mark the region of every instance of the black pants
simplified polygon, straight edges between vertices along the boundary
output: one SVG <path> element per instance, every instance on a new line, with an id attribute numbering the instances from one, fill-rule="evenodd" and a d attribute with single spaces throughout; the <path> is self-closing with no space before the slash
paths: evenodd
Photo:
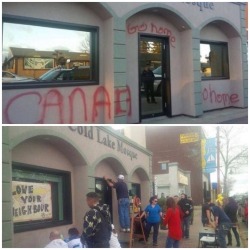
<path id="1" fill-rule="evenodd" d="M 154 91 L 154 84 L 153 82 L 151 83 L 144 83 L 145 90 L 148 103 L 149 101 L 150 103 L 150 96 L 151 98 L 151 102 L 155 102 Z"/>
<path id="2" fill-rule="evenodd" d="M 109 241 L 103 241 L 101 242 L 87 242 L 87 247 L 90 248 L 110 248 L 110 246 Z"/>
<path id="3" fill-rule="evenodd" d="M 239 234 L 237 230 L 237 227 L 233 227 L 231 228 L 234 234 L 237 244 L 238 245 L 240 245 L 240 241 Z M 228 244 L 232 245 L 232 237 L 231 230 L 229 230 L 228 233 L 227 237 L 228 235 Z"/>
<path id="4" fill-rule="evenodd" d="M 153 228 L 153 243 L 157 243 L 158 234 L 159 230 L 159 224 L 161 223 L 157 222 L 159 223 L 153 223 L 147 222 L 146 224 L 146 228 L 145 235 L 146 239 L 148 239 L 151 229 L 152 226 Z"/>

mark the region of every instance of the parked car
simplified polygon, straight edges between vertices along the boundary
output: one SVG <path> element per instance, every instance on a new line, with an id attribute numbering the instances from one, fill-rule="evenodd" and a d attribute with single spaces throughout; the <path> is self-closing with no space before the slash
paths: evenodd
<path id="1" fill-rule="evenodd" d="M 91 80 L 90 67 L 88 66 L 78 66 L 80 67 L 75 67 L 70 69 L 59 67 L 54 68 L 48 71 L 36 79 L 21 77 L 11 78 L 7 78 L 10 80 L 3 80 L 3 82 L 14 82 L 13 78 L 16 81 L 23 82 L 41 82 L 60 81 L 64 81 L 83 80 Z"/>
<path id="2" fill-rule="evenodd" d="M 2 71 L 2 83 L 6 83 L 20 81 L 27 79 L 31 79 L 30 78 L 16 75 L 16 74 L 6 71 Z"/>
<path id="3" fill-rule="evenodd" d="M 155 69 L 153 71 L 154 74 L 156 79 L 155 78 L 154 85 L 154 91 L 157 96 L 161 96 L 162 94 L 162 66 L 160 66 Z"/>
<path id="4" fill-rule="evenodd" d="M 38 78 L 38 81 L 58 81 L 77 80 L 91 80 L 90 73 L 90 67 L 88 66 L 78 66 L 80 67 L 75 67 L 71 69 L 62 68 L 60 67 L 54 68 L 50 70 Z"/>

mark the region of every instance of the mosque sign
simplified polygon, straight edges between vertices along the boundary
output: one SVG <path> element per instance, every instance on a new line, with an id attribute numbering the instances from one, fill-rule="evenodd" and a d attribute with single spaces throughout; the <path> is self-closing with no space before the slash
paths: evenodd
<path id="1" fill-rule="evenodd" d="M 39 220 L 50 219 L 52 218 L 52 210 L 51 189 L 51 185 L 48 183 L 38 183 L 18 181 L 12 181 L 12 199 L 13 207 L 12 211 L 13 215 L 13 222 L 23 222 Z"/>
<path id="2" fill-rule="evenodd" d="M 215 6 L 213 2 L 186 2 L 186 4 L 199 8 L 199 9 L 201 12 L 205 10 L 213 10 L 211 11 L 215 10 Z"/>
<path id="3" fill-rule="evenodd" d="M 88 126 L 79 126 L 73 127 L 75 126 L 70 126 L 69 129 L 73 132 L 74 132 L 91 140 L 95 140 L 97 142 L 101 145 L 118 152 L 130 158 L 130 160 L 137 159 L 138 155 L 134 149 L 121 140 L 117 138 L 115 138 L 110 134 L 98 128 L 97 127 L 94 132 L 93 126 L 86 127 Z"/>

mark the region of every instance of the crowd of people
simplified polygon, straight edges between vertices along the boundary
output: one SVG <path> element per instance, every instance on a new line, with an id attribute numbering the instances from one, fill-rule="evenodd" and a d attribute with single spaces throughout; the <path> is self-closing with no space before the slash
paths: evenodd
<path id="1" fill-rule="evenodd" d="M 152 228 L 153 228 L 152 238 L 154 247 L 158 246 L 158 236 L 160 225 L 164 225 L 167 230 L 167 235 L 165 245 L 166 248 L 178 248 L 182 239 L 189 239 L 189 227 L 193 224 L 194 208 L 192 198 L 183 193 L 179 196 L 165 197 L 163 193 L 160 198 L 153 196 L 149 198 L 149 203 L 142 211 L 139 215 L 143 222 L 143 229 L 145 236 L 145 240 L 148 241 Z M 81 234 L 75 227 L 68 230 L 68 238 L 63 240 L 59 232 L 55 231 L 51 232 L 50 237 L 50 243 L 45 247 L 50 248 L 121 248 L 117 232 L 111 222 L 111 218 L 108 205 L 101 203 L 98 194 L 94 192 L 86 193 L 86 202 L 90 209 L 84 216 L 83 225 L 83 230 Z M 238 248 L 241 244 L 239 234 L 237 230 L 237 212 L 238 208 L 237 204 L 233 198 L 229 197 L 224 203 L 215 204 L 211 202 L 211 199 L 206 199 L 202 207 L 201 216 L 201 221 L 204 227 L 211 227 L 215 229 L 215 233 L 219 247 L 224 248 L 228 246 L 232 246 L 232 236 L 231 231 L 233 232 Z M 118 212 L 120 227 L 120 232 L 130 232 L 130 205 L 127 185 L 124 181 L 124 176 L 119 174 L 117 182 L 111 180 L 104 177 L 110 187 L 115 188 L 118 201 Z M 226 242 L 226 237 L 229 240 Z"/>

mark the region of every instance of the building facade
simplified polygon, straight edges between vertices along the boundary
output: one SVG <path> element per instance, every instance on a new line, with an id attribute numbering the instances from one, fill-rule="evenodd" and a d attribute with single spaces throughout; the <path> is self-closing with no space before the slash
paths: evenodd
<path id="1" fill-rule="evenodd" d="M 13 47 L 29 48 L 34 54 L 23 55 L 23 74 L 32 67 L 38 70 L 46 68 L 46 63 L 60 61 L 63 66 L 70 61 L 68 51 L 78 53 L 78 58 L 88 56 L 90 63 L 90 73 L 85 80 L 72 77 L 51 79 L 47 81 L 15 82 L 3 84 L 3 124 L 20 123 L 68 124 L 107 123 L 139 123 L 142 119 L 159 115 L 173 116 L 184 115 L 195 117 L 202 116 L 203 112 L 228 107 L 246 108 L 248 104 L 248 86 L 247 47 L 245 3 L 214 2 L 192 3 L 181 2 L 113 3 L 3 3 L 3 60 L 8 71 L 16 69 L 18 65 L 9 64 L 8 51 Z M 148 63 L 152 69 L 155 77 L 152 93 L 157 103 L 148 103 L 146 98 L 148 89 L 142 81 L 141 73 Z M 52 58 L 42 58 L 38 51 L 47 51 L 49 47 L 54 52 Z M 37 36 L 28 36 L 27 29 L 32 30 Z M 52 34 L 57 34 L 60 42 L 53 38 Z M 79 62 L 75 61 L 77 68 L 81 63 L 79 58 Z"/>
<path id="2" fill-rule="evenodd" d="M 89 209 L 85 200 L 87 192 L 94 191 L 100 195 L 103 202 L 109 204 L 114 225 L 119 228 L 117 208 L 117 201 L 115 191 L 109 188 L 103 178 L 105 176 L 115 180 L 120 173 L 124 175 L 131 195 L 135 194 L 141 197 L 143 207 L 148 203 L 148 199 L 152 192 L 152 153 L 143 147 L 124 136 L 107 127 L 80 126 L 76 127 L 3 127 L 3 165 L 2 170 L 3 176 L 2 180 L 3 194 L 2 200 L 3 214 L 2 222 L 3 228 L 2 246 L 20 248 L 42 248 L 49 242 L 49 233 L 53 230 L 58 230 L 66 238 L 69 227 L 77 227 L 81 232 L 84 213 Z"/>
<path id="3" fill-rule="evenodd" d="M 163 193 L 164 197 L 168 197 L 166 196 L 172 197 L 184 193 L 188 196 L 192 196 L 191 195 L 190 171 L 184 171 L 180 169 L 178 163 L 169 163 L 168 166 L 168 173 L 155 175 L 154 176 L 155 193 L 156 193 L 159 198 Z"/>
<path id="4" fill-rule="evenodd" d="M 210 186 L 203 183 L 205 182 L 203 175 L 201 149 L 201 139 L 204 138 L 202 127 L 191 126 L 193 127 L 179 126 L 146 126 L 146 148 L 153 152 L 152 169 L 153 176 L 158 176 L 165 175 L 169 176 L 165 183 L 171 184 L 175 188 L 168 191 L 170 196 L 179 195 L 184 191 L 187 192 L 187 195 L 191 195 L 195 205 L 201 205 L 206 192 L 210 191 Z"/>

